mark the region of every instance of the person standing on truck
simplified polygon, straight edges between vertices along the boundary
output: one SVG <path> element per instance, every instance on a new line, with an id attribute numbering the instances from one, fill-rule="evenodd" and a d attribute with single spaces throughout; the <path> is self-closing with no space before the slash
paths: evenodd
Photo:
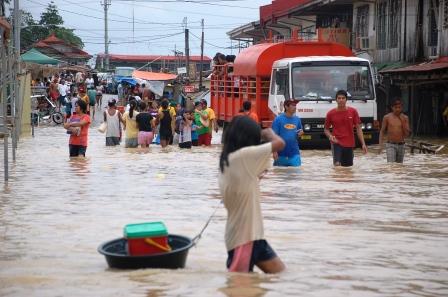
<path id="1" fill-rule="evenodd" d="M 409 123 L 408 117 L 402 113 L 402 104 L 401 100 L 397 98 L 391 106 L 392 112 L 385 115 L 383 119 L 379 137 L 379 143 L 380 149 L 379 153 L 381 154 L 383 147 L 383 138 L 385 133 L 387 132 L 386 154 L 388 163 L 393 162 L 399 163 L 403 163 L 405 152 L 405 137 L 409 136 L 410 132 Z"/>
<path id="2" fill-rule="evenodd" d="M 304 134 L 302 126 L 301 120 L 296 114 L 296 106 L 298 102 L 297 100 L 287 99 L 284 103 L 285 112 L 277 116 L 274 120 L 272 126 L 273 131 L 285 141 L 286 145 L 283 150 L 273 153 L 274 161 L 274 166 L 292 166 L 296 167 L 301 166 L 301 162 L 300 151 L 298 142 L 298 138 Z"/>
<path id="3" fill-rule="evenodd" d="M 261 198 L 259 180 L 268 168 L 271 154 L 283 149 L 286 143 L 269 128 L 262 130 L 259 125 L 247 116 L 235 116 L 230 123 L 223 137 L 223 146 L 219 163 L 220 170 L 219 175 L 219 186 L 224 205 L 227 210 L 227 217 L 225 233 L 225 242 L 228 253 L 227 267 L 230 272 L 252 272 L 255 265 L 266 273 L 279 273 L 285 269 L 285 265 L 266 240 L 264 236 L 263 219 L 260 202 Z"/>
<path id="4" fill-rule="evenodd" d="M 339 90 L 336 94 L 337 107 L 330 110 L 327 114 L 325 119 L 324 132 L 331 142 L 333 161 L 334 166 L 339 166 L 348 167 L 353 165 L 353 157 L 354 159 L 353 148 L 355 147 L 354 128 L 356 126 L 357 135 L 362 147 L 363 153 L 367 154 L 367 147 L 365 143 L 361 126 L 361 121 L 357 110 L 354 108 L 346 106 L 347 100 L 347 92 L 344 90 Z M 332 132 L 329 131 L 332 126 Z"/>

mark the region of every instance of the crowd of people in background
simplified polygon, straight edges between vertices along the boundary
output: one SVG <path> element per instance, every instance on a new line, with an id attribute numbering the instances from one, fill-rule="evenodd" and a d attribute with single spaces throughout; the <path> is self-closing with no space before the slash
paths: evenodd
<path id="1" fill-rule="evenodd" d="M 199 101 L 195 102 L 194 109 L 188 109 L 179 103 L 171 105 L 165 97 L 160 100 L 145 101 L 131 96 L 128 105 L 122 115 L 117 109 L 117 102 L 114 98 L 108 102 L 108 108 L 104 112 L 103 120 L 105 124 L 106 146 L 113 146 L 120 145 L 122 138 L 122 131 L 124 131 L 124 146 L 127 148 L 135 148 L 137 147 L 146 148 L 153 144 L 160 144 L 163 148 L 169 145 L 177 144 L 182 149 L 194 146 L 210 146 L 212 138 L 213 131 L 218 132 L 218 125 L 214 111 L 207 105 L 207 101 L 203 99 Z"/>

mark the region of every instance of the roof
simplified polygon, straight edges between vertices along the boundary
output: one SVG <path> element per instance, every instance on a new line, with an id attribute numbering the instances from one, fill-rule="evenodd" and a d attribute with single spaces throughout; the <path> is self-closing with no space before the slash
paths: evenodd
<path id="1" fill-rule="evenodd" d="M 260 12 L 260 19 L 262 23 L 266 23 L 266 22 L 276 18 L 284 17 L 290 15 L 292 11 L 296 10 L 310 4 L 310 2 L 315 2 L 320 4 L 324 1 L 306 0 L 274 0 L 269 4 L 261 6 L 259 10 Z"/>
<path id="2" fill-rule="evenodd" d="M 54 65 L 59 64 L 59 61 L 44 54 L 43 54 L 34 48 L 21 55 L 21 57 L 22 61 L 40 64 L 49 64 Z"/>
<path id="3" fill-rule="evenodd" d="M 83 58 L 83 59 L 92 57 L 91 55 L 79 48 L 60 39 L 56 37 L 54 33 L 53 32 L 50 36 L 43 40 L 41 40 L 37 42 L 32 46 L 36 48 L 46 49 L 50 49 L 55 52 L 54 54 L 62 57 L 73 58 Z M 52 45 L 57 44 L 62 45 L 70 49 L 70 51 L 64 52 L 63 52 L 52 46 Z"/>
<path id="4" fill-rule="evenodd" d="M 164 60 L 167 61 L 171 61 L 186 60 L 185 56 L 174 56 L 152 55 L 134 55 L 114 54 L 109 54 L 109 61 L 113 61 L 136 62 L 150 62 L 160 61 Z M 190 56 L 190 61 L 200 62 L 201 58 L 200 56 Z M 203 55 L 203 62 L 209 62 L 212 60 L 208 57 Z M 103 53 L 97 55 L 100 58 L 104 58 L 105 54 Z"/>
<path id="5" fill-rule="evenodd" d="M 380 70 L 379 72 L 383 74 L 388 73 L 395 73 L 399 72 L 401 73 L 408 72 L 412 73 L 419 72 L 428 72 L 436 70 L 447 69 L 448 67 L 448 57 L 442 57 L 438 59 L 433 61 L 417 64 L 412 65 L 404 67 L 396 68 L 392 69 Z"/>
<path id="6" fill-rule="evenodd" d="M 43 40 L 42 41 L 47 44 L 52 43 L 61 44 L 65 44 L 65 41 L 64 41 L 60 39 L 55 36 L 55 33 L 53 33 L 45 39 Z"/>
<path id="7" fill-rule="evenodd" d="M 160 81 L 173 80 L 177 78 L 177 74 L 171 74 L 163 73 L 151 72 L 134 70 L 132 76 L 135 78 L 137 78 L 150 81 Z"/>

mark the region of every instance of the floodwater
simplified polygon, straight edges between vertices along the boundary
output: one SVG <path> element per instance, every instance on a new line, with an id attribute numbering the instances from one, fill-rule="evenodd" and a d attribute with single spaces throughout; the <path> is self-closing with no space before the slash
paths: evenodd
<path id="1" fill-rule="evenodd" d="M 365 156 L 356 151 L 354 168 L 336 169 L 331 166 L 331 153 L 327 150 L 308 150 L 302 152 L 303 165 L 300 169 L 274 168 L 261 181 L 263 211 L 266 237 L 287 266 L 287 271 L 278 275 L 227 273 L 225 267 L 226 254 L 224 239 L 226 211 L 220 203 L 217 181 L 219 148 L 219 135 L 214 135 L 215 144 L 210 148 L 194 148 L 190 151 L 180 151 L 176 146 L 163 151 L 156 145 L 148 151 L 105 146 L 104 135 L 95 130 L 100 121 L 98 117 L 90 131 L 90 140 L 86 160 L 70 160 L 68 156 L 68 136 L 60 126 L 38 127 L 34 138 L 24 137 L 20 140 L 16 163 L 10 169 L 10 181 L 0 187 L 0 296 L 236 296 L 240 297 L 289 296 L 448 296 L 448 155 L 406 155 L 405 165 L 388 165 L 374 150 Z M 97 253 L 97 247 L 103 242 L 122 236 L 123 226 L 129 223 L 162 220 L 171 233 L 184 235 L 191 238 L 198 234 L 216 207 L 217 212 L 196 247 L 190 249 L 185 269 L 175 270 L 154 269 L 128 270 L 109 269 L 103 256 Z"/>

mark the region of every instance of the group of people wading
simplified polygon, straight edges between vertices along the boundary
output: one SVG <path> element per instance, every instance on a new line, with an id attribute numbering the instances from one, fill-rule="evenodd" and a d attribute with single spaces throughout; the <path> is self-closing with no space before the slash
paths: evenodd
<path id="1" fill-rule="evenodd" d="M 277 273 L 285 270 L 285 265 L 265 238 L 261 208 L 261 195 L 259 183 L 269 166 L 272 155 L 276 166 L 300 166 L 301 162 L 298 138 L 304 134 L 300 118 L 296 114 L 297 101 L 289 99 L 284 102 L 284 112 L 276 117 L 271 128 L 261 129 L 257 116 L 250 111 L 250 103 L 244 103 L 240 114 L 232 119 L 222 137 L 222 150 L 219 161 L 219 187 L 227 214 L 225 241 L 227 252 L 227 269 L 233 272 L 252 272 L 255 266 L 267 273 Z M 131 99 L 128 111 L 121 115 L 115 106 L 115 101 L 109 101 L 109 107 L 104 114 L 104 120 L 107 125 L 106 145 L 116 145 L 120 143 L 121 123 L 126 132 L 125 147 L 148 146 L 153 142 L 155 126 L 159 125 L 160 144 L 164 147 L 168 145 L 175 134 L 179 134 L 179 148 L 189 148 L 193 145 L 210 145 L 212 128 L 218 129 L 215 116 L 203 101 L 196 102 L 194 110 L 185 110 L 180 113 L 181 107 L 177 106 L 177 111 L 170 107 L 167 100 L 162 100 L 160 107 L 149 109 L 145 102 L 138 103 Z M 353 149 L 355 145 L 354 128 L 364 153 L 368 152 L 363 136 L 360 117 L 357 110 L 347 105 L 347 91 L 341 90 L 336 93 L 337 107 L 330 110 L 326 115 L 324 132 L 331 144 L 334 166 L 353 166 Z M 384 133 L 388 133 L 386 148 L 388 162 L 403 162 L 404 148 L 404 139 L 410 134 L 408 119 L 402 112 L 401 100 L 395 100 L 392 105 L 392 112 L 384 117 L 380 135 L 380 145 L 382 149 Z M 79 100 L 76 104 L 75 121 L 67 123 L 63 126 L 71 133 L 70 142 L 70 156 L 85 155 L 90 117 L 86 113 L 86 103 Z M 193 131 L 198 135 L 194 143 Z"/>

